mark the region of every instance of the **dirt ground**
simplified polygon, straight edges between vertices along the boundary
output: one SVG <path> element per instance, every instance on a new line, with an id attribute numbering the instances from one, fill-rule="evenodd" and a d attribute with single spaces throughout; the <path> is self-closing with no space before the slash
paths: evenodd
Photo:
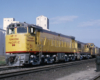
<path id="1" fill-rule="evenodd" d="M 87 70 L 74 73 L 71 74 L 61 78 L 55 79 L 58 80 L 90 80 L 94 78 L 96 76 L 100 74 L 100 72 L 96 72 L 95 70 L 97 69 L 94 68 L 91 68 L 87 69 Z"/>

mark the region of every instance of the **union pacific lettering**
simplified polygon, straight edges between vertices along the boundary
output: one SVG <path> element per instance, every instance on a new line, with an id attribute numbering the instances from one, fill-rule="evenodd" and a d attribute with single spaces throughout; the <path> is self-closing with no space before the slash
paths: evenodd
<path id="1" fill-rule="evenodd" d="M 19 40 L 19 38 L 10 38 L 12 39 L 8 39 L 11 40 Z"/>
<path id="2" fill-rule="evenodd" d="M 17 37 L 17 35 L 11 35 L 11 37 L 15 37 L 13 36 Z"/>
<path id="3" fill-rule="evenodd" d="M 34 39 L 32 37 L 28 37 L 28 39 Z"/>
<path id="4" fill-rule="evenodd" d="M 30 37 L 26 37 L 28 38 L 27 41 L 34 41 L 34 38 Z"/>
<path id="5" fill-rule="evenodd" d="M 15 43 L 20 44 L 20 41 L 13 41 L 11 42 L 7 42 L 10 44 L 14 44 Z"/>
<path id="6" fill-rule="evenodd" d="M 35 41 L 33 40 L 26 40 L 29 41 Z"/>

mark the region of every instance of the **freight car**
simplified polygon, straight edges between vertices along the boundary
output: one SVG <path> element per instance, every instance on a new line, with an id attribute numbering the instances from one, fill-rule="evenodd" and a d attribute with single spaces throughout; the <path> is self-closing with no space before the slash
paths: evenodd
<path id="1" fill-rule="evenodd" d="M 41 27 L 32 24 L 22 23 L 12 23 L 7 27 L 6 44 L 6 61 L 8 65 L 15 66 L 22 66 L 27 64 L 38 65 L 44 63 L 52 63 L 62 61 L 66 61 L 79 59 L 80 60 L 84 58 L 90 58 L 92 57 L 91 53 L 90 48 L 93 49 L 88 45 L 90 44 L 80 42 L 74 39 L 76 38 L 72 36 L 67 36 L 62 34 L 50 31 L 42 29 Z M 96 52 L 92 53 L 95 54 L 95 53 Z"/>

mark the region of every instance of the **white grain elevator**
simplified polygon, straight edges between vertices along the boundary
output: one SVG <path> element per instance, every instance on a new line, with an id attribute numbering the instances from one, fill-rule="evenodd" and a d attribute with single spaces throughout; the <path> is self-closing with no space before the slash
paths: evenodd
<path id="1" fill-rule="evenodd" d="M 44 29 L 48 30 L 49 28 L 49 19 L 46 17 L 42 15 L 40 17 L 39 15 L 36 19 L 36 25 L 37 25 L 43 28 Z"/>

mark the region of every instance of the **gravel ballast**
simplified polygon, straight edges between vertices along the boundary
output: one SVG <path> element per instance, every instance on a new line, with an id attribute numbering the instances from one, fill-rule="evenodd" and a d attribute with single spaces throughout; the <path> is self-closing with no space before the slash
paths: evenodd
<path id="1" fill-rule="evenodd" d="M 96 77 L 94 76 L 100 73 L 100 72 L 95 72 L 96 68 L 95 67 L 95 61 L 90 61 L 92 62 L 88 62 L 80 64 L 69 66 L 64 67 L 56 69 L 52 69 L 50 70 L 37 72 L 25 74 L 23 75 L 11 77 L 3 79 L 0 79 L 1 80 L 88 80 L 94 77 Z"/>

